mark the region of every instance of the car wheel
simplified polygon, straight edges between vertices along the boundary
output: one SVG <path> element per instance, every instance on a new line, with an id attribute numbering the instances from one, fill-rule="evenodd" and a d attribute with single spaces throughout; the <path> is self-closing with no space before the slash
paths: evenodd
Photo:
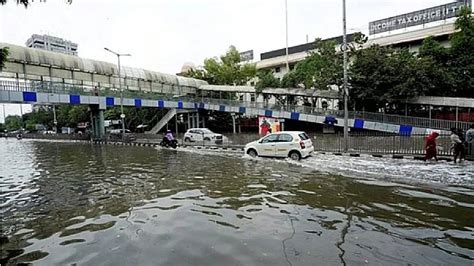
<path id="1" fill-rule="evenodd" d="M 253 149 L 249 149 L 247 152 L 247 154 L 251 157 L 256 157 L 258 156 L 257 152 Z"/>
<path id="2" fill-rule="evenodd" d="M 293 152 L 290 152 L 289 157 L 293 160 L 297 161 L 301 160 L 301 156 L 299 152 L 295 151 L 291 151 Z"/>
<path id="3" fill-rule="evenodd" d="M 184 142 L 191 142 L 191 139 L 188 137 L 187 136 L 184 140 Z"/>
<path id="4" fill-rule="evenodd" d="M 204 141 L 210 141 L 210 138 L 206 138 L 208 137 L 204 138 Z"/>

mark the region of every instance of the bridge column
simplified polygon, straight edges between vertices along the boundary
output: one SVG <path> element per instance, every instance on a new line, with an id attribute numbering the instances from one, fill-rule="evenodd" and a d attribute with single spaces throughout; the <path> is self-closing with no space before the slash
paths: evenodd
<path id="1" fill-rule="evenodd" d="M 100 139 L 104 140 L 105 138 L 105 125 L 104 114 L 104 110 L 99 110 L 98 128 L 99 134 Z"/>
<path id="2" fill-rule="evenodd" d="M 104 114 L 104 110 L 99 109 L 99 105 L 90 105 L 91 113 L 91 123 L 92 127 L 93 139 L 98 140 L 104 140 L 105 138 L 105 127 Z"/>
<path id="3" fill-rule="evenodd" d="M 199 124 L 200 126 L 199 119 L 200 121 L 199 113 L 198 111 L 196 114 L 196 127 L 199 128 L 200 127 Z"/>
<path id="4" fill-rule="evenodd" d="M 232 113 L 231 115 L 232 119 L 233 131 L 234 135 L 236 132 L 236 126 L 235 113 Z"/>

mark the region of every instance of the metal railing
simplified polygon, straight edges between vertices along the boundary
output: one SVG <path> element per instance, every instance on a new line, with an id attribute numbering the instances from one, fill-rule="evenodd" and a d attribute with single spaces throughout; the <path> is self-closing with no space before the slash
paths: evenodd
<path id="1" fill-rule="evenodd" d="M 358 133 L 349 135 L 349 152 L 379 154 L 396 154 L 423 155 L 426 153 L 425 148 L 426 135 L 413 135 L 409 137 L 396 135 L 384 134 L 370 134 Z M 340 134 L 318 134 L 313 136 L 313 144 L 316 150 L 321 151 L 344 152 L 344 137 Z M 448 135 L 443 135 L 437 138 L 438 155 L 445 156 L 450 156 L 452 153 L 450 139 Z"/>
<path id="2" fill-rule="evenodd" d="M 333 110 L 317 108 L 309 106 L 273 104 L 265 102 L 248 102 L 229 99 L 196 97 L 191 95 L 183 95 L 165 94 L 147 91 L 136 91 L 124 90 L 122 95 L 126 98 L 133 98 L 171 100 L 177 101 L 178 100 L 199 103 L 222 105 L 251 108 L 266 109 L 276 111 L 299 112 L 297 113 L 322 116 L 331 116 L 342 119 L 345 116 L 343 110 Z M 120 90 L 111 88 L 102 88 L 96 92 L 92 86 L 41 81 L 27 83 L 23 82 L 9 81 L 2 80 L 0 83 L 0 90 L 15 91 L 31 91 L 47 93 L 70 94 L 108 96 L 120 96 Z M 433 119 L 421 117 L 405 116 L 381 113 L 358 111 L 349 111 L 349 118 L 358 119 L 362 119 L 366 121 L 403 125 L 409 125 L 417 127 L 448 130 L 452 128 L 468 129 L 471 123 L 467 122 L 447 120 Z"/>

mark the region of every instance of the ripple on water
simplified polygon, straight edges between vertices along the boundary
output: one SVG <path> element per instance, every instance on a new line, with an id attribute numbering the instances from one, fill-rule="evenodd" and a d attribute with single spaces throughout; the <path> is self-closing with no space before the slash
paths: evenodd
<path id="1" fill-rule="evenodd" d="M 439 264 L 472 265 L 474 245 L 472 216 L 474 218 L 472 167 L 447 164 L 426 164 L 404 160 L 397 161 L 373 158 L 356 158 L 321 155 L 299 162 L 283 160 L 249 159 L 238 154 L 211 151 L 161 150 L 137 147 L 101 146 L 65 143 L 0 141 L 0 156 L 15 151 L 20 156 L 3 156 L 11 166 L 0 178 L 2 218 L 7 238 L 2 243 L 1 259 L 11 263 L 32 262 L 45 265 L 66 265 L 74 264 L 97 265 L 159 264 L 164 265 L 312 265 L 365 264 L 384 265 L 397 263 L 427 265 Z M 345 178 L 334 174 L 341 174 L 354 178 Z"/>

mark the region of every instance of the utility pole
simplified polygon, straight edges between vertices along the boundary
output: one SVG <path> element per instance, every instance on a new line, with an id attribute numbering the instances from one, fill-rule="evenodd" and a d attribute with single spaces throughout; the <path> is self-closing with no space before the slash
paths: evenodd
<path id="1" fill-rule="evenodd" d="M 123 108 L 123 90 L 121 82 L 121 73 L 120 60 L 120 56 L 132 56 L 129 54 L 120 54 L 113 51 L 107 48 L 103 48 L 107 51 L 117 56 L 118 60 L 118 72 L 119 84 L 121 103 L 120 101 L 121 107 L 121 113 L 120 117 L 121 117 L 122 128 L 122 132 L 121 137 L 122 137 L 122 141 L 125 141 L 125 116 Z"/>
<path id="2" fill-rule="evenodd" d="M 344 101 L 344 148 L 345 152 L 347 152 L 349 147 L 348 130 L 348 99 L 349 95 L 348 86 L 348 75 L 347 70 L 348 66 L 347 51 L 347 43 L 346 20 L 346 0 L 343 0 L 343 79 Z"/>
<path id="3" fill-rule="evenodd" d="M 56 134 L 57 132 L 57 120 L 55 106 L 54 104 L 52 105 L 53 111 L 53 122 L 54 126 L 53 130 Z"/>
<path id="4" fill-rule="evenodd" d="M 285 0 L 285 14 L 286 36 L 286 67 L 288 72 L 290 72 L 289 66 L 289 62 L 288 41 L 288 11 L 287 0 Z"/>
<path id="5" fill-rule="evenodd" d="M 4 122 L 3 122 L 5 130 L 6 133 L 6 117 L 5 108 L 5 104 L 3 104 L 3 118 Z"/>

